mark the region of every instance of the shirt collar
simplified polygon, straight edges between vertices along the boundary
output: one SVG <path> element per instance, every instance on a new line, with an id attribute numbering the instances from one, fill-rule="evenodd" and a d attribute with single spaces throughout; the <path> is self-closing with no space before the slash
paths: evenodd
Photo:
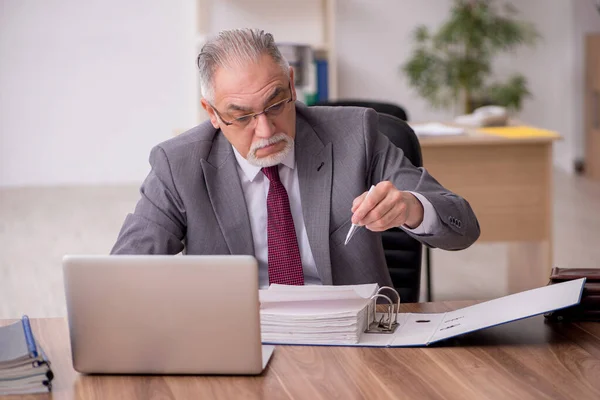
<path id="1" fill-rule="evenodd" d="M 262 167 L 256 166 L 251 164 L 232 146 L 238 164 L 247 178 L 252 182 L 261 171 Z M 295 166 L 295 155 L 294 146 L 292 148 L 283 160 L 281 164 L 293 170 Z"/>

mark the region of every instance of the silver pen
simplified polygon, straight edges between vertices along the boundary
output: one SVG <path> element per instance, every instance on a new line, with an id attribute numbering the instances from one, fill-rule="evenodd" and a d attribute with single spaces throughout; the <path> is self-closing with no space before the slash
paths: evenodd
<path id="1" fill-rule="evenodd" d="M 352 224 L 351 228 L 350 228 L 346 238 L 344 244 L 347 245 L 354 234 L 361 226 L 361 225 L 356 224 Z M 367 193 L 366 197 L 365 195 L 365 200 L 373 190 L 375 187 L 375 185 L 372 185 Z"/>

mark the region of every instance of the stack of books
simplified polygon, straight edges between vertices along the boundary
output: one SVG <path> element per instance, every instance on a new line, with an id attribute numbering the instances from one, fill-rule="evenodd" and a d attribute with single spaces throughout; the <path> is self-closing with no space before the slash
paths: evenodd
<path id="1" fill-rule="evenodd" d="M 49 362 L 41 347 L 35 339 L 31 329 L 28 317 L 24 316 L 21 321 L 0 328 L 0 395 L 35 393 L 50 392 L 53 376 Z"/>
<path id="2" fill-rule="evenodd" d="M 379 288 L 377 284 L 368 284 L 364 285 L 338 286 L 299 286 L 271 285 L 267 290 L 261 290 L 259 294 L 261 306 L 260 310 L 262 342 L 273 344 L 302 344 L 306 343 L 327 345 L 328 344 L 357 344 L 366 327 L 367 321 L 367 309 L 372 297 Z"/>

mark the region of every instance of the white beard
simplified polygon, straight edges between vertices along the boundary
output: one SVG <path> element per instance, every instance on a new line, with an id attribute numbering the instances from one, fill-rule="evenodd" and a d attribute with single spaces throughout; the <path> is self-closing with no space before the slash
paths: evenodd
<path id="1" fill-rule="evenodd" d="M 294 147 L 294 140 L 283 132 L 280 132 L 268 139 L 262 139 L 252 144 L 246 158 L 248 162 L 252 165 L 260 167 L 268 167 L 280 164 Z M 284 148 L 278 152 L 265 157 L 256 157 L 256 151 L 269 145 L 275 144 L 283 141 L 285 144 Z"/>

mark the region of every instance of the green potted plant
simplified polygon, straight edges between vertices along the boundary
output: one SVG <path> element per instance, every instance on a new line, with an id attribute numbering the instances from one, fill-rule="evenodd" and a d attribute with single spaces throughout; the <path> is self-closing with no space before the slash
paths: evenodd
<path id="1" fill-rule="evenodd" d="M 448 20 L 436 31 L 431 31 L 425 26 L 419 26 L 414 33 L 415 47 L 410 58 L 401 68 L 408 78 L 410 85 L 435 108 L 447 108 L 461 103 L 464 113 L 470 113 L 479 106 L 491 104 L 502 106 L 510 110 L 520 110 L 525 97 L 530 95 L 525 76 L 516 73 L 504 82 L 492 81 L 493 59 L 499 52 L 511 51 L 522 45 L 534 45 L 539 36 L 534 26 L 517 18 L 517 10 L 509 3 L 499 4 L 493 0 L 455 0 Z"/>

